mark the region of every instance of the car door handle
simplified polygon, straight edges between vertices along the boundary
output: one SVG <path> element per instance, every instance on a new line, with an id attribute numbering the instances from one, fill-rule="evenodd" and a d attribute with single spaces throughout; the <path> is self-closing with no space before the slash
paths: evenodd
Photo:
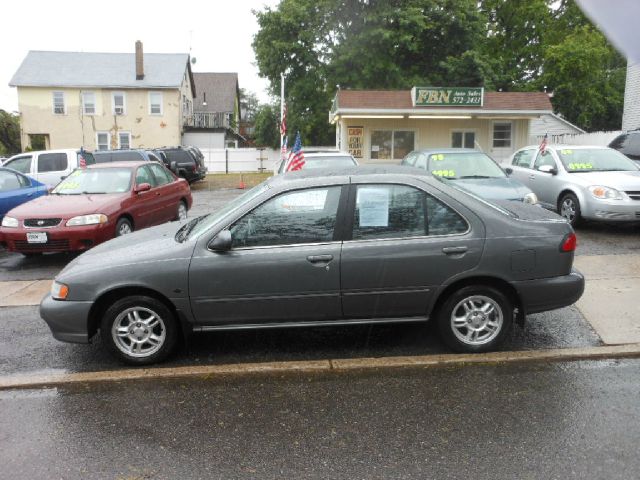
<path id="1" fill-rule="evenodd" d="M 311 255 L 307 257 L 307 260 L 311 263 L 327 263 L 333 260 L 333 255 L 327 254 L 325 255 Z"/>
<path id="2" fill-rule="evenodd" d="M 448 255 L 462 254 L 467 252 L 467 250 L 468 250 L 466 246 L 461 246 L 457 247 L 446 247 L 442 248 L 442 252 Z"/>

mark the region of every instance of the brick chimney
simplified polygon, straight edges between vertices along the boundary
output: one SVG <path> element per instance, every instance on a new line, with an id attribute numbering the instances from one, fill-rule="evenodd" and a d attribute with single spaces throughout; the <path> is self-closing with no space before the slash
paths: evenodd
<path id="1" fill-rule="evenodd" d="M 136 80 L 140 80 L 144 79 L 144 70 L 143 53 L 143 49 L 142 42 L 138 40 L 135 44 L 135 53 L 136 75 Z"/>

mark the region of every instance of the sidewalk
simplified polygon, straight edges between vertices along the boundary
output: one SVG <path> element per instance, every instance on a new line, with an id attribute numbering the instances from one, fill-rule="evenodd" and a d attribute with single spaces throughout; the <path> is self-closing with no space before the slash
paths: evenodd
<path id="1" fill-rule="evenodd" d="M 605 345 L 616 345 L 640 343 L 640 255 L 596 255 L 592 256 L 576 256 L 575 265 L 586 277 L 585 293 L 577 303 L 577 307 L 602 340 Z M 0 307 L 38 305 L 45 294 L 50 290 L 51 280 L 38 280 L 36 281 L 0 281 Z"/>

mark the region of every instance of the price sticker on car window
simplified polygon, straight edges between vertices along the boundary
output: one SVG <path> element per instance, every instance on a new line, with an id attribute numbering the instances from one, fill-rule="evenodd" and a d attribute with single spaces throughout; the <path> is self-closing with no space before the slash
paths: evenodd
<path id="1" fill-rule="evenodd" d="M 75 189 L 79 188 L 80 186 L 81 185 L 77 182 L 66 182 L 59 185 L 58 190 Z"/>
<path id="2" fill-rule="evenodd" d="M 451 170 L 434 170 L 430 173 L 435 176 L 442 177 L 455 177 L 455 171 Z"/>
<path id="3" fill-rule="evenodd" d="M 445 159 L 445 158 L 444 154 L 436 154 L 431 156 L 431 159 L 435 161 L 441 161 Z"/>
<path id="4" fill-rule="evenodd" d="M 569 165 L 569 169 L 572 170 L 589 170 L 593 169 L 593 165 L 590 163 L 570 163 Z"/>
<path id="5" fill-rule="evenodd" d="M 563 149 L 562 151 L 561 149 L 561 154 L 564 155 L 569 155 L 573 154 L 573 150 L 567 149 Z"/>

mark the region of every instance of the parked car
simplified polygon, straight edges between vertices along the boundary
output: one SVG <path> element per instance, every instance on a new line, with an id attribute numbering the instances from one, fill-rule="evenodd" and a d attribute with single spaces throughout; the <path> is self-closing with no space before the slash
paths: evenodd
<path id="1" fill-rule="evenodd" d="M 439 149 L 419 150 L 411 152 L 402 160 L 401 165 L 414 167 L 423 169 L 435 176 L 451 182 L 457 186 L 488 200 L 506 200 L 521 201 L 532 204 L 536 204 L 538 200 L 530 188 L 525 187 L 520 181 L 510 178 L 496 162 L 484 153 L 474 149 L 453 148 L 449 149 Z"/>
<path id="2" fill-rule="evenodd" d="M 94 155 L 96 163 L 103 163 L 121 161 L 154 161 L 163 164 L 162 160 L 151 150 L 139 149 L 126 149 L 122 150 L 108 150 L 96 151 Z"/>
<path id="3" fill-rule="evenodd" d="M 616 221 L 640 221 L 640 169 L 637 164 L 619 152 L 607 147 L 572 145 L 550 145 L 542 152 L 538 146 L 529 146 L 515 152 L 508 165 L 513 171 L 512 175 L 536 193 L 541 204 L 549 209 L 556 210 L 574 226 L 578 225 L 582 219 Z"/>
<path id="4" fill-rule="evenodd" d="M 7 250 L 27 254 L 86 250 L 111 238 L 176 219 L 185 220 L 192 201 L 190 189 L 186 181 L 177 178 L 159 164 L 148 162 L 115 162 L 76 169 L 46 197 L 39 198 L 10 210 L 3 219 L 0 229 Z"/>
<path id="5" fill-rule="evenodd" d="M 622 153 L 631 159 L 639 163 L 640 163 L 640 129 L 621 134 L 611 141 L 608 146 Z"/>
<path id="6" fill-rule="evenodd" d="M 43 184 L 9 168 L 0 167 L 0 222 L 8 211 L 26 202 L 47 194 L 47 187 Z"/>
<path id="7" fill-rule="evenodd" d="M 40 314 L 59 341 L 86 343 L 99 329 L 105 345 L 114 355 L 131 364 L 147 364 L 162 360 L 172 351 L 180 334 L 206 331 L 304 326 L 324 326 L 436 321 L 447 344 L 457 351 L 480 352 L 494 349 L 506 338 L 514 319 L 523 323 L 524 315 L 570 305 L 582 295 L 585 279 L 572 268 L 576 237 L 568 222 L 550 211 L 510 201 L 505 209 L 448 186 L 417 169 L 378 166 L 336 170 L 310 170 L 275 176 L 240 196 L 215 213 L 197 217 L 182 225 L 169 224 L 107 242 L 73 260 L 54 280 L 51 292 L 41 303 Z"/>
<path id="8" fill-rule="evenodd" d="M 204 157 L 200 155 L 199 157 L 191 147 L 165 147 L 155 150 L 162 153 L 162 159 L 167 167 L 176 175 L 185 179 L 190 183 L 200 180 L 206 177 L 207 169 L 204 163 Z"/>
<path id="9" fill-rule="evenodd" d="M 81 165 L 81 159 L 84 158 L 85 165 L 91 165 L 95 163 L 94 155 L 89 151 L 78 149 L 61 149 L 59 150 L 36 151 L 19 154 L 12 157 L 5 162 L 3 166 L 13 169 L 28 176 L 49 187 L 55 186 L 75 169 Z"/>
<path id="10" fill-rule="evenodd" d="M 302 170 L 325 168 L 338 168 L 353 167 L 358 165 L 358 163 L 352 155 L 348 153 L 338 151 L 316 152 L 308 152 L 304 151 L 304 157 L 305 161 Z M 277 167 L 277 174 L 285 173 L 285 169 L 287 162 L 286 160 L 281 160 Z"/>

